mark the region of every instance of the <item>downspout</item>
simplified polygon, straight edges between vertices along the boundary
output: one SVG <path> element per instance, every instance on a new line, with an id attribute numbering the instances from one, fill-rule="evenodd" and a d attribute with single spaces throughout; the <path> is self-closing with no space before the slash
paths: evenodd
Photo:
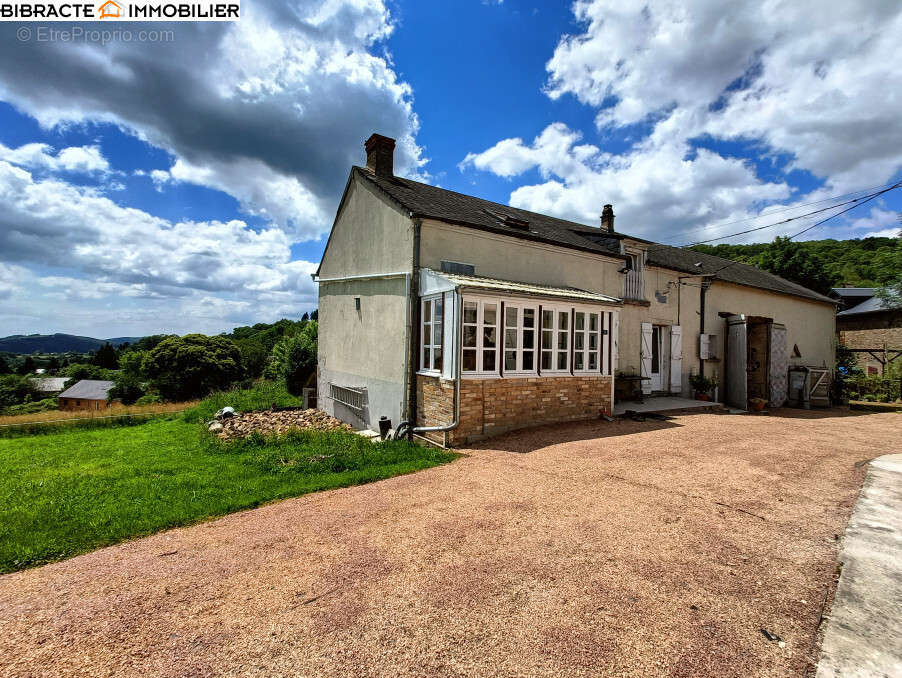
<path id="1" fill-rule="evenodd" d="M 703 278 L 700 285 L 700 325 L 699 334 L 701 335 L 705 333 L 705 309 L 707 286 L 706 282 Z M 700 357 L 699 360 L 699 372 L 700 376 L 705 376 L 705 360 Z"/>
<path id="2" fill-rule="evenodd" d="M 416 423 L 417 417 L 417 382 L 418 360 L 420 337 L 420 306 L 419 302 L 420 262 L 421 218 L 413 218 L 413 213 L 410 213 L 413 228 L 412 277 L 410 288 L 408 292 L 408 305 L 411 311 L 408 315 L 411 325 L 411 341 L 408 346 L 407 358 L 408 404 L 406 422 L 409 426 Z"/>

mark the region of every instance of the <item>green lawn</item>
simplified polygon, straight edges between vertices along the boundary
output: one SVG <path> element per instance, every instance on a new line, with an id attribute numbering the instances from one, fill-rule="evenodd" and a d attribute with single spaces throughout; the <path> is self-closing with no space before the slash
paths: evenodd
<path id="1" fill-rule="evenodd" d="M 360 484 L 430 467 L 452 460 L 453 454 L 402 441 L 373 444 L 351 433 L 298 432 L 276 439 L 252 438 L 242 442 L 226 444 L 213 441 L 201 422 L 215 403 L 210 403 L 193 413 L 130 426 L 74 430 L 0 439 L 0 574 L 72 556 L 95 548 L 307 492 Z"/>

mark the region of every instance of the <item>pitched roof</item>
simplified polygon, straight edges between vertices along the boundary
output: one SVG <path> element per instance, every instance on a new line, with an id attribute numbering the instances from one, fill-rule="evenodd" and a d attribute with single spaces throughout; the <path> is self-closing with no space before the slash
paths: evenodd
<path id="1" fill-rule="evenodd" d="M 873 296 L 865 301 L 849 309 L 837 313 L 837 317 L 846 317 L 860 314 L 894 310 L 880 297 Z"/>
<path id="2" fill-rule="evenodd" d="M 516 208 L 399 177 L 380 177 L 361 167 L 354 167 L 352 171 L 373 183 L 391 198 L 418 217 L 430 218 L 501 234 L 595 253 L 622 259 L 620 244 L 626 238 L 650 243 L 648 254 L 648 264 L 687 273 L 717 273 L 717 279 L 733 283 L 835 304 L 834 300 L 790 281 L 749 265 L 736 263 L 726 259 L 689 250 L 657 244 L 621 233 L 613 233 L 582 224 Z M 701 268 L 694 266 L 699 262 L 703 263 Z"/>
<path id="3" fill-rule="evenodd" d="M 89 400 L 106 400 L 108 391 L 114 386 L 114 381 L 102 380 L 82 380 L 60 394 L 59 397 L 64 398 L 73 398 Z"/>
<path id="4" fill-rule="evenodd" d="M 876 288 L 850 287 L 841 287 L 837 288 L 832 288 L 830 293 L 842 298 L 853 297 L 851 298 L 865 297 L 869 298 L 875 295 L 877 290 Z"/>
<path id="5" fill-rule="evenodd" d="M 58 392 L 63 390 L 68 379 L 65 377 L 43 377 L 41 378 L 34 378 L 31 380 L 37 390 L 43 392 Z"/>

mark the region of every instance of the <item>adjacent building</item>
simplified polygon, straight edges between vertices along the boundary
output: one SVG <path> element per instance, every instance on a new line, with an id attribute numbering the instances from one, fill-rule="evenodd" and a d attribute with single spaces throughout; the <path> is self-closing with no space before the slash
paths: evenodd
<path id="1" fill-rule="evenodd" d="M 380 417 L 409 422 L 419 434 L 454 445 L 526 425 L 596 417 L 613 409 L 615 382 L 634 380 L 646 395 L 667 394 L 691 396 L 690 375 L 702 373 L 719 381 L 717 400 L 745 409 L 750 398 L 763 398 L 776 408 L 787 400 L 787 368 L 794 364 L 833 368 L 836 301 L 787 280 L 746 265 L 648 241 L 616 230 L 613 206 L 605 204 L 597 227 L 534 213 L 394 176 L 392 139 L 373 134 L 366 142 L 367 165 L 352 168 L 316 278 L 319 283 L 319 404 L 325 410 L 357 427 L 377 428 Z"/>
<path id="2" fill-rule="evenodd" d="M 109 406 L 108 397 L 108 392 L 114 385 L 114 381 L 102 380 L 81 380 L 58 395 L 59 410 L 88 410 L 95 411 L 103 409 Z"/>
<path id="3" fill-rule="evenodd" d="M 842 304 L 837 316 L 837 330 L 840 344 L 856 351 L 860 368 L 870 375 L 884 374 L 886 365 L 895 360 L 902 360 L 902 309 L 893 309 L 882 299 L 876 295 L 878 289 L 870 288 L 843 287 L 831 290 L 831 296 Z"/>

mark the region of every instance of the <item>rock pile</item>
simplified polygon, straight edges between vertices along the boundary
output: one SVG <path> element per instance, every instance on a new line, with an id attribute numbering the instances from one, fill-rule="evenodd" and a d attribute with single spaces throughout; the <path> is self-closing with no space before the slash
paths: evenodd
<path id="1" fill-rule="evenodd" d="M 226 439 L 245 437 L 255 432 L 265 435 L 282 434 L 292 429 L 308 429 L 325 431 L 338 429 L 345 430 L 352 430 L 350 426 L 318 409 L 288 409 L 259 411 L 234 414 L 215 423 L 219 425 L 215 431 L 212 426 L 210 430 L 221 438 Z"/>

